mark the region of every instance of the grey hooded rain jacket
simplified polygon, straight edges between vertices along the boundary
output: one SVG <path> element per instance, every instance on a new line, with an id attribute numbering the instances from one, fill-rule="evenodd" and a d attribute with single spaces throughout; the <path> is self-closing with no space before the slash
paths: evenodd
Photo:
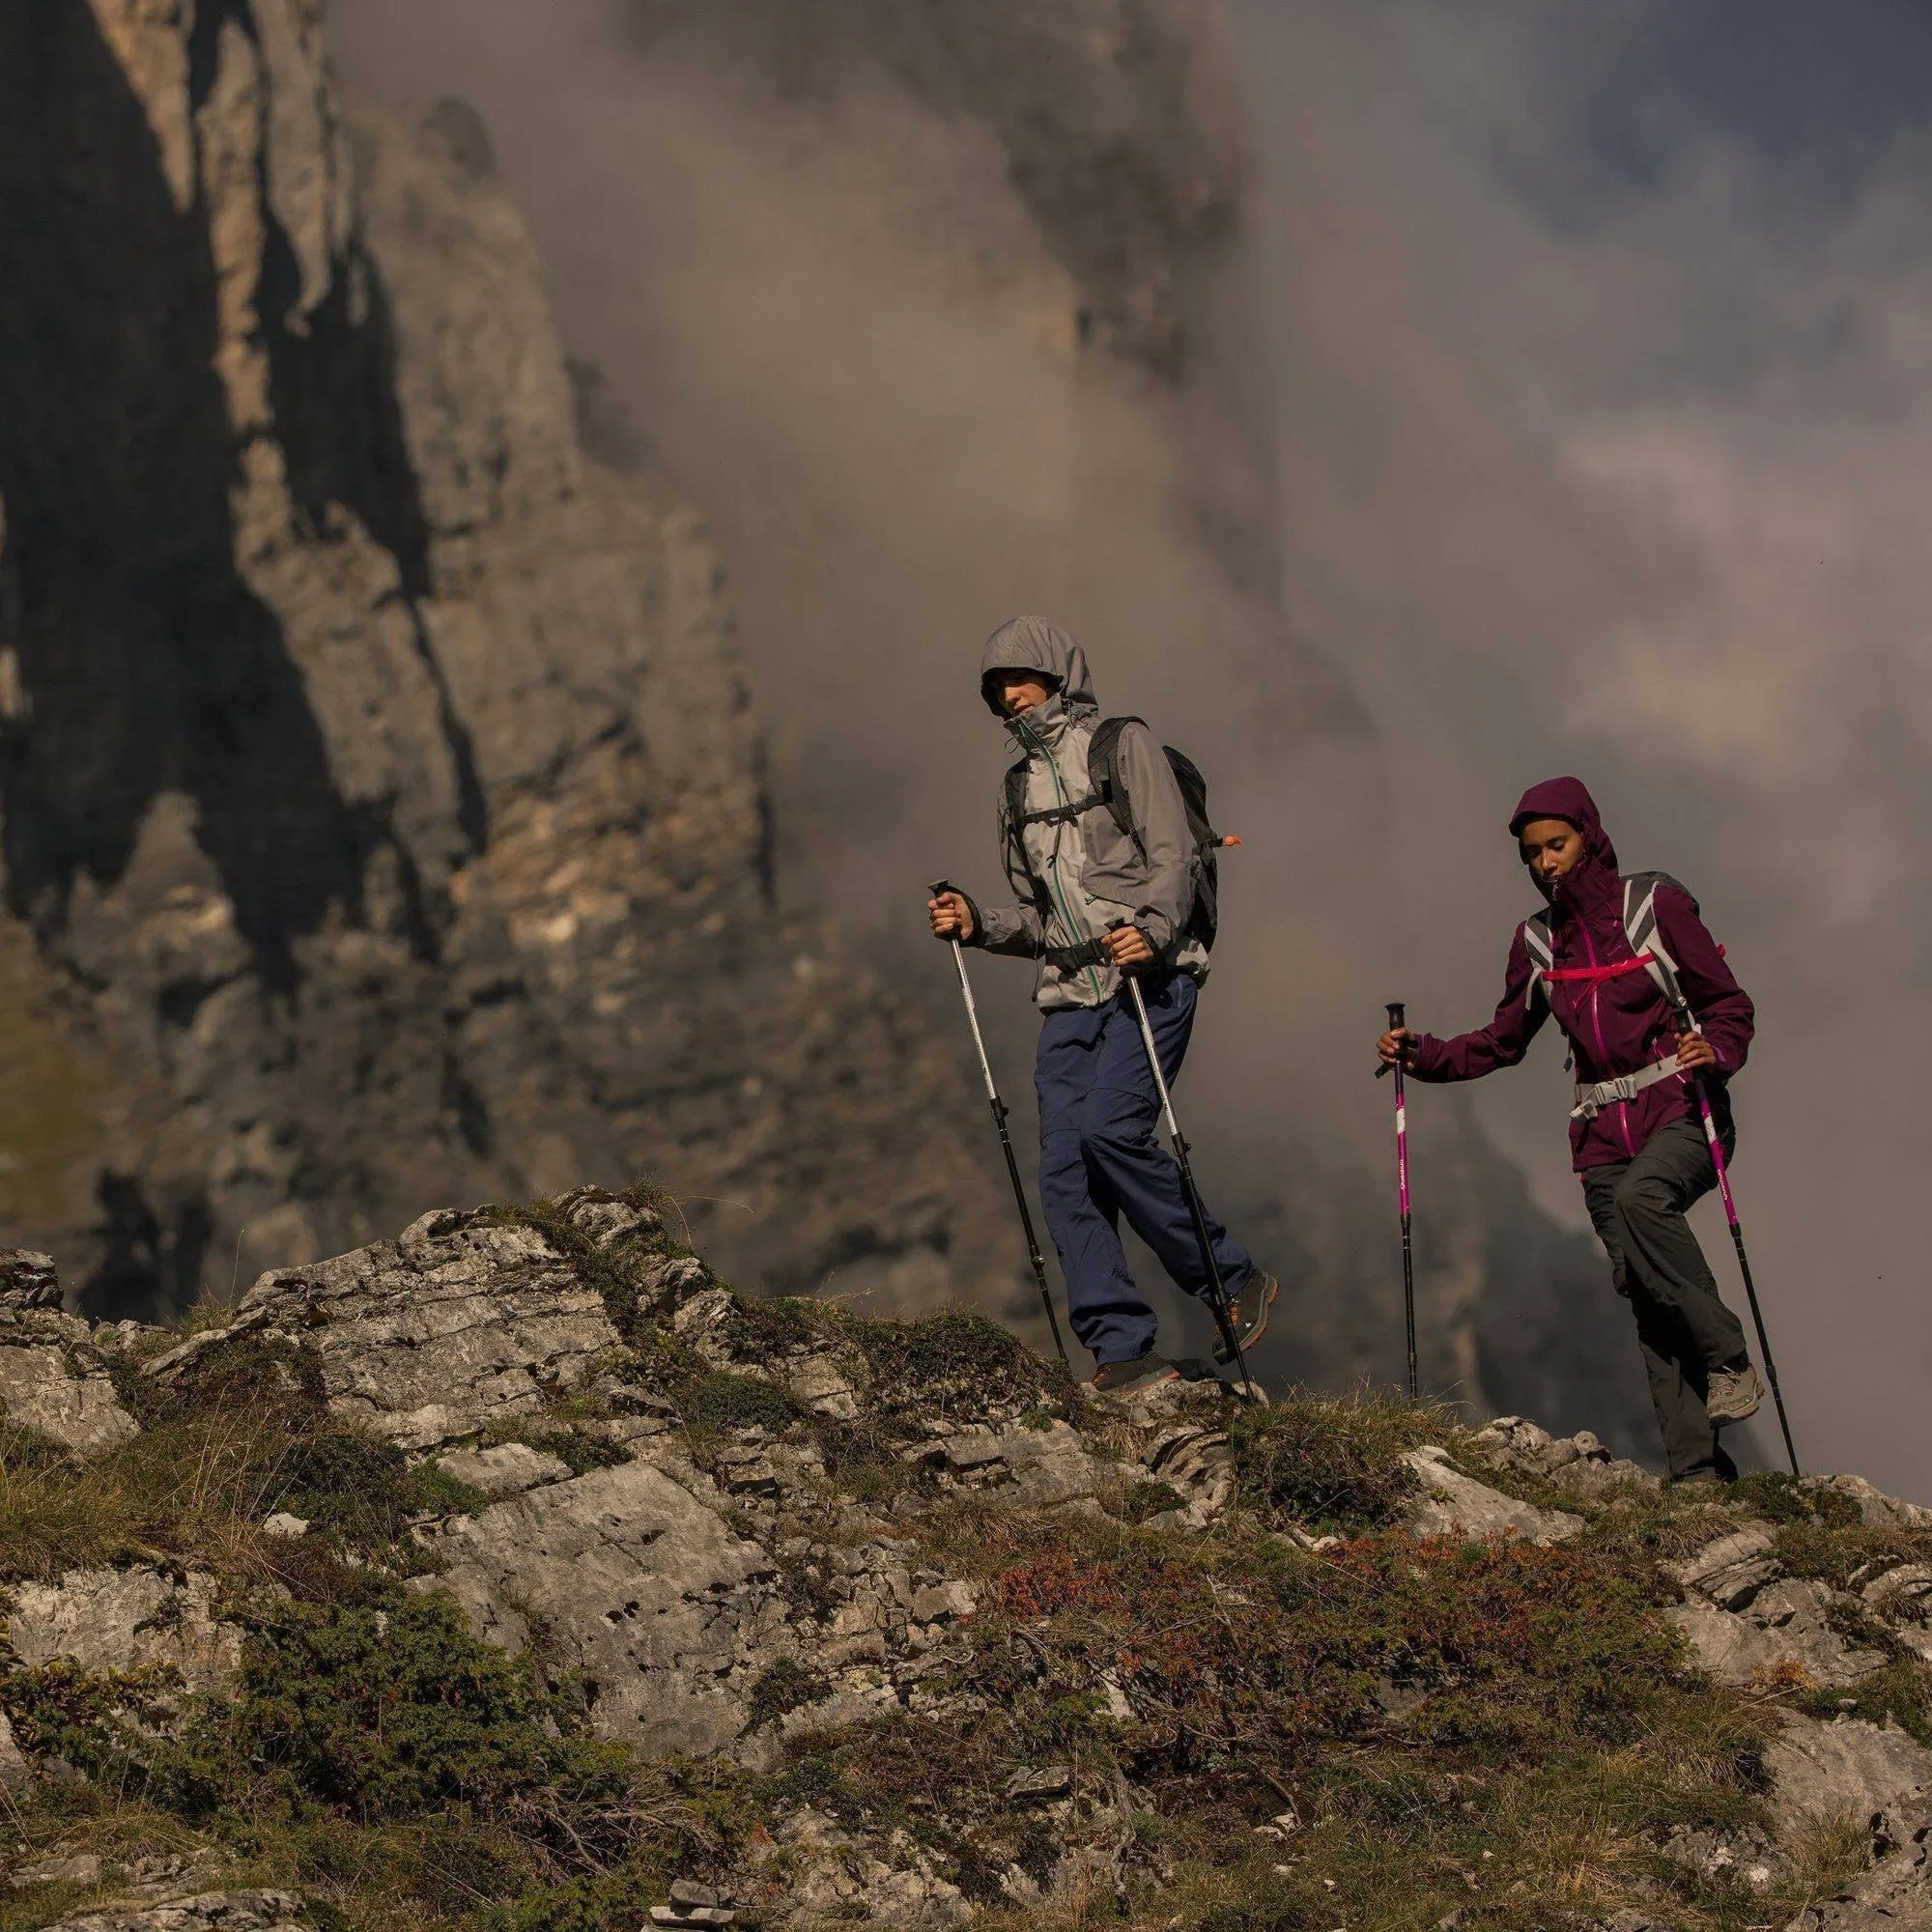
<path id="1" fill-rule="evenodd" d="M 1208 950 L 1186 929 L 1194 907 L 1202 864 L 1177 781 L 1158 741 L 1144 724 L 1126 724 L 1119 738 L 1115 764 L 1128 797 L 1134 834 L 1123 834 L 1089 781 L 1088 751 L 1099 716 L 1083 649 L 1072 638 L 1042 618 L 1022 615 L 994 633 L 981 657 L 981 689 L 991 709 L 1005 717 L 985 680 L 994 670 L 1024 669 L 1041 672 L 1056 688 L 1046 704 L 1007 723 L 1026 773 L 1025 803 L 1028 813 L 1092 802 L 1073 817 L 1022 826 L 1014 824 L 1002 784 L 998 829 L 1008 876 L 1020 903 L 975 910 L 975 947 L 1040 960 L 1035 997 L 1042 1010 L 1099 1007 L 1120 991 L 1121 976 L 1109 961 L 1075 963 L 1059 957 L 1099 938 L 1122 917 L 1143 930 L 1164 965 L 1206 980 Z"/>

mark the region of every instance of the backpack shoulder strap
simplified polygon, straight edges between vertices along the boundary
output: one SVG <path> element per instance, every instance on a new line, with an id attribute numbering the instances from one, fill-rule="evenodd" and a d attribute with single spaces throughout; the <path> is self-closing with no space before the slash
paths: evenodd
<path id="1" fill-rule="evenodd" d="M 1627 875 L 1624 881 L 1623 921 L 1627 940 L 1634 956 L 1650 955 L 1645 968 L 1674 1014 L 1689 1010 L 1675 963 L 1661 935 L 1654 899 L 1659 886 L 1669 886 L 1690 899 L 1694 911 L 1697 901 L 1670 874 L 1653 871 Z"/>
<path id="2" fill-rule="evenodd" d="M 1029 760 L 1023 756 L 1008 768 L 1003 781 L 1008 838 L 1024 869 L 1031 873 L 1023 830 L 1026 813 L 1025 804 L 1028 767 Z"/>
<path id="3" fill-rule="evenodd" d="M 1132 715 L 1102 719 L 1094 728 L 1088 748 L 1089 781 L 1094 791 L 1106 806 L 1120 831 L 1129 837 L 1135 837 L 1130 803 L 1125 787 L 1120 781 L 1117 765 L 1118 744 L 1122 731 L 1129 724 L 1139 724 L 1146 728 L 1146 721 Z"/>
<path id="4" fill-rule="evenodd" d="M 1554 966 L 1552 932 L 1548 912 L 1526 918 L 1520 929 L 1524 941 L 1531 967 L 1530 980 L 1525 993 L 1525 1004 L 1532 1011 L 1538 998 L 1548 1003 L 1548 993 L 1545 977 Z"/>

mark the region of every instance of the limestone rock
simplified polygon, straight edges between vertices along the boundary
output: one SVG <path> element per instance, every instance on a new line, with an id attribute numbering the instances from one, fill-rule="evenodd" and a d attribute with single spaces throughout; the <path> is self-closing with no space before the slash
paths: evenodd
<path id="1" fill-rule="evenodd" d="M 1736 1610 L 1747 1605 L 1766 1584 L 1783 1574 L 1781 1563 L 1771 1553 L 1775 1536 L 1769 1526 L 1758 1524 L 1714 1541 L 1684 1563 L 1669 1567 L 1676 1579 L 1688 1589 L 1694 1589 L 1723 1609 Z"/>
<path id="2" fill-rule="evenodd" d="M 1932 1818 L 1932 1754 L 1902 1731 L 1846 1717 L 1828 1722 L 1787 1713 L 1784 1731 L 1766 1750 L 1766 1767 L 1774 1781 L 1773 1813 L 1780 1836 L 1787 1838 L 1806 1823 L 1848 1817 L 1861 1827 L 1874 1813 L 1887 1812 L 1920 1822 Z"/>
<path id="3" fill-rule="evenodd" d="M 99 1455 L 139 1435 L 139 1426 L 117 1400 L 110 1377 L 99 1366 L 82 1367 L 64 1350 L 46 1347 L 0 1346 L 0 1404 L 9 1422 L 35 1430 L 83 1456 Z"/>
<path id="4" fill-rule="evenodd" d="M 1587 1430 L 1566 1438 L 1555 1438 L 1531 1420 L 1519 1416 L 1501 1416 L 1492 1421 L 1473 1437 L 1477 1447 L 1504 1467 L 1521 1476 L 1548 1481 L 1589 1498 L 1603 1497 L 1625 1486 L 1657 1489 L 1659 1479 L 1628 1460 L 1613 1458 L 1595 1434 Z"/>
<path id="5" fill-rule="evenodd" d="M 1462 1473 L 1451 1465 L 1444 1448 L 1426 1446 L 1407 1453 L 1404 1459 L 1421 1481 L 1422 1496 L 1406 1517 L 1404 1527 L 1414 1537 L 1458 1536 L 1474 1539 L 1514 1534 L 1533 1543 L 1549 1544 L 1574 1536 L 1582 1526 L 1582 1519 L 1566 1512 L 1547 1510 L 1516 1500 Z"/>
<path id="6" fill-rule="evenodd" d="M 59 1921 L 46 1932 L 314 1932 L 315 1921 L 297 1897 L 277 1890 L 201 1893 L 165 1904 L 87 1913 Z"/>
<path id="7" fill-rule="evenodd" d="M 485 1495 L 493 1497 L 525 1491 L 542 1484 L 568 1479 L 572 1473 L 568 1464 L 559 1458 L 517 1441 L 485 1448 L 445 1452 L 436 1460 L 440 1470 L 454 1480 Z"/>
<path id="8" fill-rule="evenodd" d="M 1878 1527 L 1932 1528 L 1932 1507 L 1910 1503 L 1886 1494 L 1861 1476 L 1841 1474 L 1804 1478 L 1801 1486 L 1809 1492 L 1844 1497 L 1856 1503 L 1866 1525 Z"/>
<path id="9" fill-rule="evenodd" d="M 1872 1870 L 1830 1899 L 1807 1907 L 1787 1928 L 1785 1932 L 1932 1932 L 1932 1826 L 1919 1826 L 1905 1844 L 1880 1860 Z"/>
<path id="10" fill-rule="evenodd" d="M 1833 1626 L 1829 1615 L 1835 1595 L 1826 1583 L 1787 1577 L 1773 1550 L 1773 1532 L 1761 1524 L 1720 1537 L 1671 1570 L 1687 1591 L 1687 1601 L 1663 1613 L 1685 1637 L 1700 1666 L 1719 1683 L 1741 1687 L 1780 1668 L 1801 1670 L 1813 1683 L 1827 1687 L 1845 1687 L 1883 1665 L 1882 1654 L 1851 1647 Z"/>
<path id="11" fill-rule="evenodd" d="M 238 1628 L 217 1618 L 214 1578 L 195 1571 L 181 1580 L 151 1567 L 71 1572 L 52 1584 L 26 1582 L 10 1585 L 13 1605 L 7 1616 L 7 1639 L 18 1663 L 28 1666 L 70 1656 L 93 1671 L 118 1671 L 160 1663 L 176 1667 L 187 1691 L 215 1690 L 239 1665 L 241 1639 Z"/>
<path id="12" fill-rule="evenodd" d="M 892 1932 L 952 1932 L 974 1916 L 960 1889 L 936 1874 L 909 1839 L 873 1847 L 838 1828 L 831 1819 L 807 1807 L 785 1819 L 773 1834 L 775 1851 L 787 1855 L 792 1865 L 784 1902 L 793 1923 L 807 1925 L 853 1923 L 892 1928 Z"/>
<path id="13" fill-rule="evenodd" d="M 413 1222 L 400 1237 L 303 1269 L 268 1273 L 248 1292 L 241 1316 L 295 1334 L 317 1359 L 327 1400 L 335 1411 L 360 1419 L 404 1447 L 420 1448 L 472 1433 L 493 1420 L 540 1408 L 546 1384 L 570 1388 L 585 1381 L 619 1340 L 596 1291 L 582 1286 L 569 1264 L 533 1229 L 449 1210 L 435 1210 Z"/>
<path id="14" fill-rule="evenodd" d="M 749 1722 L 751 1683 L 772 1659 L 765 1646 L 783 1621 L 771 1560 L 760 1547 L 732 1533 L 713 1506 L 650 1463 L 637 1462 L 538 1489 L 444 1526 L 433 1548 L 450 1567 L 425 1586 L 448 1588 L 483 1637 L 513 1649 L 526 1641 L 526 1610 L 541 1620 L 552 1650 L 588 1680 L 597 1730 L 634 1741 L 649 1753 L 714 1751 L 733 1741 Z"/>
<path id="15" fill-rule="evenodd" d="M 18 1310 L 59 1308 L 64 1297 L 52 1257 L 33 1249 L 0 1249 L 0 1307 Z"/>
<path id="16" fill-rule="evenodd" d="M 1231 1439 L 1224 1429 L 1182 1423 L 1158 1432 L 1140 1459 L 1149 1479 L 1178 1492 L 1185 1499 L 1180 1507 L 1149 1520 L 1153 1526 L 1185 1529 L 1204 1529 L 1223 1512 L 1235 1492 Z"/>
<path id="17" fill-rule="evenodd" d="M 17 1744 L 10 1721 L 4 1712 L 0 1712 L 0 1790 L 13 1790 L 32 1782 L 32 1767 Z"/>

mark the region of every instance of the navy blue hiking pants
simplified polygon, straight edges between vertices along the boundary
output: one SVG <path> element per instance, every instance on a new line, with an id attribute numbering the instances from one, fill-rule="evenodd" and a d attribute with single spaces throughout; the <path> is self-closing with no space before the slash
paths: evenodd
<path id="1" fill-rule="evenodd" d="M 1129 991 L 1097 1008 L 1050 1011 L 1043 1018 L 1036 1068 L 1041 1137 L 1040 1194 L 1045 1216 L 1061 1258 L 1073 1331 L 1102 1367 L 1134 1359 L 1152 1348 L 1158 1321 L 1129 1273 L 1117 1227 L 1122 1215 L 1179 1288 L 1205 1299 L 1210 1293 L 1178 1165 L 1158 1140 L 1159 1104 Z M 1184 973 L 1147 976 L 1141 982 L 1165 1078 L 1172 1084 L 1179 1074 L 1199 996 L 1197 982 Z M 1207 1221 L 1224 1286 L 1234 1295 L 1245 1286 L 1255 1268 L 1248 1252 L 1209 1214 Z"/>

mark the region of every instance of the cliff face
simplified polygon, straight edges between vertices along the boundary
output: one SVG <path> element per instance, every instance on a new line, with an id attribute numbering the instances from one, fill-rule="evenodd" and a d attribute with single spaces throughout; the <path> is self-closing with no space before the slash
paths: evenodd
<path id="1" fill-rule="evenodd" d="M 527 1194 L 579 1177 L 666 1173 L 746 1278 L 930 1295 L 942 1280 L 1004 1296 L 1012 1277 L 947 1251 L 999 1204 L 930 1094 L 972 1096 L 920 1022 L 810 925 L 773 917 L 761 758 L 713 554 L 694 509 L 646 476 L 586 456 L 534 248 L 466 110 L 345 125 L 327 75 L 318 5 L 60 0 L 0 20 L 0 786 L 7 875 L 0 956 L 16 1012 L 0 1075 L 7 1223 L 61 1253 L 99 1307 L 189 1301 L 203 1285 L 338 1248 L 435 1199 Z"/>

